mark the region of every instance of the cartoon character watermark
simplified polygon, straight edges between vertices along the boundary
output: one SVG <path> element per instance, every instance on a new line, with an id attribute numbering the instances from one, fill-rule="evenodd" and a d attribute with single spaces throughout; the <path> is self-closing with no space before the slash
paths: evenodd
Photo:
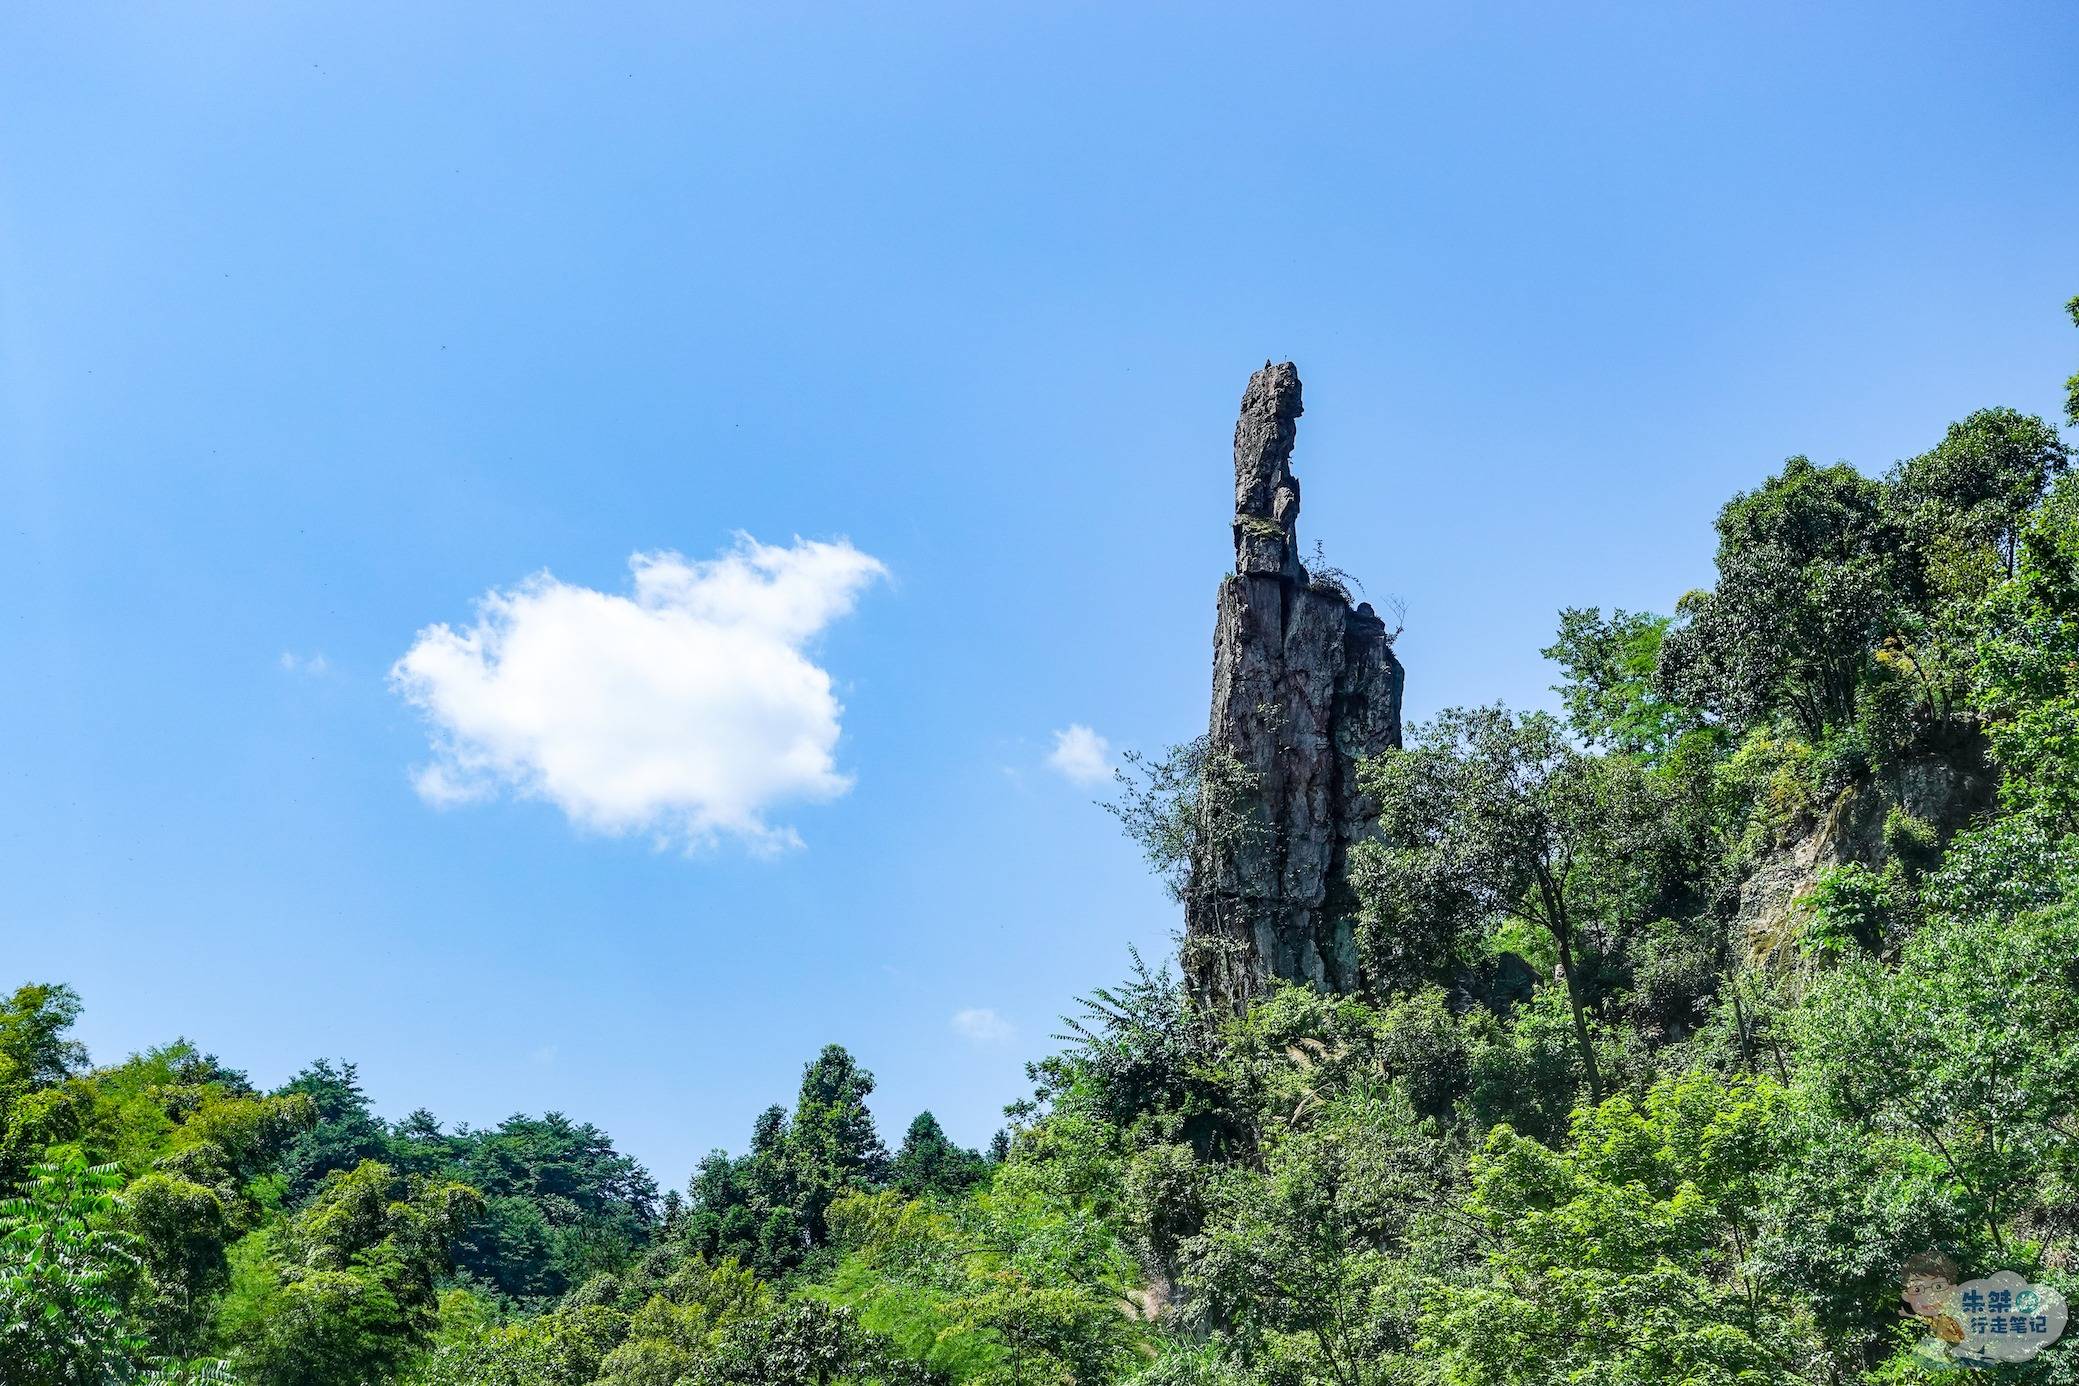
<path id="1" fill-rule="evenodd" d="M 1973 1367 L 2028 1361 L 2061 1336 L 2069 1318 L 2065 1299 L 2053 1286 L 2031 1283 L 2015 1271 L 2003 1270 L 1986 1277 L 1959 1282 L 1955 1263 L 1937 1253 L 1925 1253 L 1909 1258 L 1904 1268 L 1902 1299 L 1912 1314 L 1927 1325 L 1928 1331 L 1916 1351 L 1919 1356 L 1935 1365 Z"/>

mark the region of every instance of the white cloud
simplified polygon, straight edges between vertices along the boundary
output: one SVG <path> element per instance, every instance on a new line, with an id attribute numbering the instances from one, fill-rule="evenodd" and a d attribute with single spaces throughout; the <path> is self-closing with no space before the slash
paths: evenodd
<path id="1" fill-rule="evenodd" d="M 978 1044 L 993 1045 L 1007 1043 L 1015 1037 L 1015 1028 L 992 1008 L 970 1008 L 958 1011 L 951 1018 L 951 1026 L 957 1033 Z"/>
<path id="2" fill-rule="evenodd" d="M 833 799 L 851 786 L 833 761 L 842 712 L 829 675 L 803 652 L 808 641 L 853 608 L 862 589 L 886 574 L 882 564 L 843 541 L 767 546 L 741 534 L 734 548 L 714 559 L 693 562 L 673 553 L 634 554 L 632 595 L 612 594 L 562 582 L 545 572 L 480 600 L 475 622 L 459 632 L 442 623 L 426 627 L 391 671 L 392 686 L 428 720 L 434 759 L 414 773 L 419 795 L 440 806 L 509 794 L 551 801 L 580 827 L 611 834 L 645 832 L 691 847 L 728 835 L 762 851 L 800 844 L 794 830 L 766 818 L 778 805 Z"/>
<path id="3" fill-rule="evenodd" d="M 1100 783 L 1108 779 L 1113 771 L 1110 762 L 1111 743 L 1088 726 L 1078 723 L 1053 732 L 1054 745 L 1046 760 L 1050 767 L 1074 783 L 1088 785 Z"/>
<path id="4" fill-rule="evenodd" d="M 329 661 L 321 651 L 304 657 L 291 651 L 283 651 L 279 657 L 279 665 L 284 671 L 312 676 L 320 676 L 328 672 L 330 668 Z"/>

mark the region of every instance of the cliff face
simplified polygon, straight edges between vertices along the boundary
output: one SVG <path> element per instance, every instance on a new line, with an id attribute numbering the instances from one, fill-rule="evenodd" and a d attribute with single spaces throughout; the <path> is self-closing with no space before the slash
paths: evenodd
<path id="1" fill-rule="evenodd" d="M 1289 466 L 1302 406 L 1299 374 L 1290 362 L 1264 368 L 1250 378 L 1234 437 L 1236 571 L 1222 581 L 1218 599 L 1208 753 L 1231 755 L 1243 770 L 1237 830 L 1207 834 L 1195 859 L 1186 902 L 1185 971 L 1197 995 L 1216 1004 L 1235 1008 L 1279 978 L 1338 993 L 1356 988 L 1355 903 L 1345 878 L 1349 848 L 1376 828 L 1376 807 L 1357 791 L 1354 768 L 1360 759 L 1400 745 L 1403 674 L 1384 624 L 1366 602 L 1355 605 L 1333 578 L 1309 574 L 1298 554 L 1299 485 Z"/>
<path id="2" fill-rule="evenodd" d="M 1852 862 L 1881 872 L 1894 854 L 1885 829 L 1888 816 L 1896 808 L 1929 827 L 1940 844 L 1993 808 L 1999 783 L 1983 742 L 1974 738 L 1958 745 L 1919 754 L 1877 776 L 1873 781 L 1845 792 L 1800 836 L 1759 853 L 1739 879 L 1732 909 L 1734 935 L 1751 963 L 1794 964 L 1798 936 L 1810 917 L 1809 900 L 1819 879 L 1826 871 Z"/>

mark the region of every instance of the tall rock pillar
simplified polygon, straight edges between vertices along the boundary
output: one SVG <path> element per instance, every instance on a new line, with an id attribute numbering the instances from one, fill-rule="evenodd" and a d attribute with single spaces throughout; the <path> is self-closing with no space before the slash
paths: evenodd
<path id="1" fill-rule="evenodd" d="M 1237 1009 L 1277 978 L 1344 993 L 1359 983 L 1354 900 L 1346 875 L 1349 848 L 1376 830 L 1377 807 L 1357 790 L 1357 761 L 1400 745 L 1403 674 L 1385 625 L 1367 602 L 1356 605 L 1333 575 L 1310 575 L 1298 553 L 1299 486 L 1290 465 L 1302 403 L 1298 371 L 1289 361 L 1254 373 L 1244 394 L 1234 438 L 1236 571 L 1222 580 L 1218 597 L 1208 758 L 1226 770 L 1206 781 L 1206 792 L 1233 802 L 1201 806 L 1202 833 L 1186 896 L 1185 972 L 1196 995 L 1215 1005 Z"/>

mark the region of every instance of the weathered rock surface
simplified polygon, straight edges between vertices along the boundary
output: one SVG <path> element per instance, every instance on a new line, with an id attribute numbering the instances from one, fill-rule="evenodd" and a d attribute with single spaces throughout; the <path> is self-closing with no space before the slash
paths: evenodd
<path id="1" fill-rule="evenodd" d="M 1255 372 L 1245 392 L 1234 438 L 1236 567 L 1218 592 L 1209 751 L 1230 753 L 1248 775 L 1241 832 L 1217 835 L 1199 851 L 1186 899 L 1185 970 L 1197 995 L 1219 1005 L 1238 1006 L 1279 978 L 1334 992 L 1352 991 L 1359 983 L 1354 900 L 1345 877 L 1349 848 L 1376 830 L 1377 807 L 1358 791 L 1355 772 L 1359 760 L 1400 745 L 1403 674 L 1384 623 L 1366 603 L 1353 604 L 1339 583 L 1310 576 L 1298 553 L 1299 484 L 1290 466 L 1302 404 L 1298 370 L 1289 362 Z"/>
<path id="2" fill-rule="evenodd" d="M 1734 910 L 1734 939 L 1742 941 L 1750 962 L 1785 962 L 1795 957 L 1795 944 L 1808 916 L 1808 898 L 1824 872 L 1852 862 L 1881 871 L 1892 856 L 1884 825 L 1894 807 L 1934 829 L 1941 842 L 1992 807 L 1998 780 L 1981 744 L 1975 743 L 1914 757 L 1871 782 L 1846 792 L 1798 839 L 1759 854 L 1738 882 Z"/>

